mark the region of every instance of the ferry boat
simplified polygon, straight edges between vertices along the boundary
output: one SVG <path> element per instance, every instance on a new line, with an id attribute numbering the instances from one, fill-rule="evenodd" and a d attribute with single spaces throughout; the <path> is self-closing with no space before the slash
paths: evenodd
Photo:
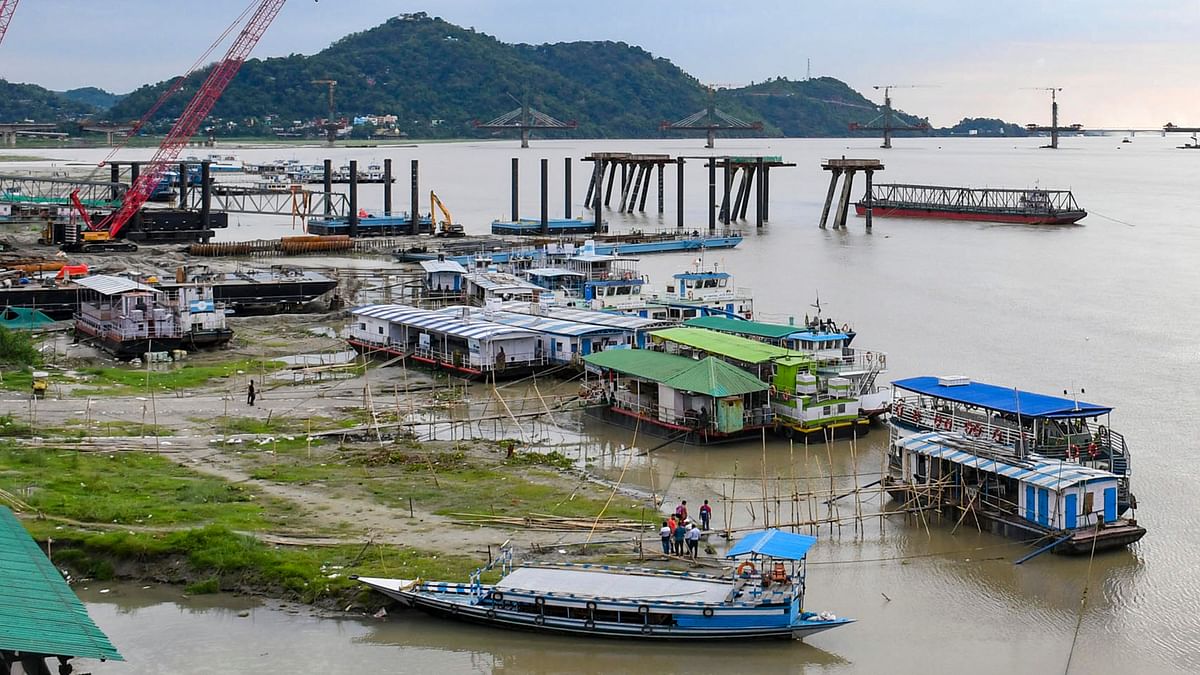
<path id="1" fill-rule="evenodd" d="M 874 217 L 898 217 L 980 221 L 1028 224 L 1073 224 L 1088 215 L 1077 203 L 1069 190 L 975 188 L 903 184 L 873 184 L 870 193 L 855 205 L 857 215 L 864 216 L 869 203 Z"/>
<path id="2" fill-rule="evenodd" d="M 1005 445 L 987 438 L 949 431 L 904 434 L 900 425 L 893 426 L 889 457 L 889 470 L 882 483 L 891 497 L 906 504 L 945 506 L 972 516 L 978 524 L 999 535 L 1017 539 L 1061 554 L 1085 554 L 1128 546 L 1144 537 L 1146 530 L 1133 518 L 1119 515 L 1117 500 L 1120 477 L 1114 473 L 1061 459 L 1048 458 L 1024 448 Z"/>
<path id="3" fill-rule="evenodd" d="M 533 563 L 512 567 L 509 547 L 497 559 L 503 577 L 494 584 L 482 584 L 481 575 L 495 565 L 477 569 L 466 583 L 362 577 L 356 580 L 408 607 L 446 618 L 503 628 L 579 636 L 653 640 L 778 638 L 799 639 L 854 622 L 829 613 L 806 611 L 804 601 L 807 574 L 806 557 L 817 538 L 770 529 L 748 533 L 730 549 L 725 558 L 741 561 L 733 575 L 723 576 L 655 569 L 567 563 Z"/>
<path id="4" fill-rule="evenodd" d="M 681 327 L 663 329 L 651 333 L 652 343 L 661 350 L 690 357 L 713 355 L 738 366 L 764 382 L 768 387 L 770 410 L 775 429 L 787 437 L 833 437 L 860 436 L 869 433 L 873 421 L 887 410 L 890 393 L 876 385 L 876 379 L 886 368 L 886 355 L 881 352 L 848 349 L 849 336 L 842 334 L 811 334 L 804 330 L 795 331 L 798 349 L 775 345 L 734 332 L 736 328 L 721 325 L 722 330 L 710 330 L 717 317 L 702 321 L 703 329 L 690 322 Z M 762 332 L 764 324 L 746 323 L 748 333 Z M 720 323 L 739 323 L 735 320 Z"/>
<path id="5" fill-rule="evenodd" d="M 962 376 L 921 376 L 894 381 L 891 420 L 894 426 L 907 432 L 944 432 L 958 434 L 1036 453 L 1043 457 L 1110 472 L 1118 477 L 1116 500 L 1118 515 L 1136 507 L 1136 498 L 1130 490 L 1132 463 L 1125 437 L 1111 428 L 1111 407 L 1079 401 L 1075 398 L 1052 396 L 974 381 Z"/>

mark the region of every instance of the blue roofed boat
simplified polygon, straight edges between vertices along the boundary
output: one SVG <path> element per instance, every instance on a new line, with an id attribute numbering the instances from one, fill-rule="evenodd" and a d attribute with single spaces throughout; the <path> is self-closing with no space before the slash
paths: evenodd
<path id="1" fill-rule="evenodd" d="M 617 255 L 628 256 L 642 254 L 685 251 L 699 251 L 709 249 L 734 248 L 742 242 L 742 236 L 706 236 L 694 233 L 675 238 L 659 240 L 609 243 L 599 242 L 595 244 L 594 253 L 604 255 Z M 443 254 L 446 260 L 452 260 L 469 267 L 474 267 L 479 254 L 485 256 L 491 263 L 502 264 L 533 257 L 546 249 L 529 246 L 515 246 L 507 251 L 481 251 L 478 255 L 474 253 L 451 256 Z M 399 262 L 415 262 L 438 259 L 440 253 L 427 251 L 423 250 L 395 249 L 392 256 Z M 428 222 L 428 218 L 422 217 L 422 222 Z M 310 220 L 310 233 L 312 224 Z"/>
<path id="2" fill-rule="evenodd" d="M 409 234 L 412 223 L 411 215 L 404 213 L 394 215 L 378 214 L 364 210 L 359 213 L 357 231 L 359 237 L 392 236 Z M 307 224 L 307 233 L 324 236 L 350 234 L 350 225 L 346 217 L 310 219 Z M 433 229 L 431 215 L 419 215 L 417 221 L 418 233 L 432 233 Z M 428 259 L 437 259 L 437 255 L 431 255 Z"/>
<path id="3" fill-rule="evenodd" d="M 406 606 L 443 617 L 504 628 L 581 636 L 636 639 L 737 639 L 770 638 L 798 639 L 854 621 L 825 612 L 819 613 L 804 610 L 807 554 L 817 538 L 770 529 L 749 533 L 732 547 L 725 558 L 741 561 L 733 575 L 722 576 L 657 569 L 562 563 L 532 563 L 511 568 L 511 549 L 506 548 L 496 562 L 473 573 L 468 583 L 432 582 L 419 579 L 356 578 L 361 582 Z M 494 584 L 482 584 L 482 574 L 499 563 L 503 577 Z"/>
<path id="4" fill-rule="evenodd" d="M 1124 436 L 1111 428 L 1111 407 L 1058 396 L 1042 394 L 974 381 L 962 376 L 921 376 L 894 381 L 891 422 L 906 432 L 936 431 L 962 434 L 967 437 L 990 441 L 1017 451 L 1032 452 L 1044 457 L 1112 472 L 1119 477 L 1117 500 L 1119 515 L 1136 506 L 1136 499 L 1129 488 L 1132 469 L 1130 454 Z"/>

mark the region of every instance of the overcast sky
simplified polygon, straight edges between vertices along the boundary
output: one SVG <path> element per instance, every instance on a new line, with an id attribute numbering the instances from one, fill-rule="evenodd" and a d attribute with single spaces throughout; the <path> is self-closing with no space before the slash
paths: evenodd
<path id="1" fill-rule="evenodd" d="M 395 0 L 290 0 L 255 52 L 259 57 L 316 52 L 347 33 L 368 29 L 399 13 L 421 11 L 495 36 L 503 41 L 536 43 L 582 40 L 614 40 L 635 44 L 670 60 L 705 82 L 740 85 L 776 76 L 803 79 L 810 58 L 812 75 L 837 77 L 881 103 L 872 85 L 926 85 L 892 92 L 896 107 L 929 116 L 935 125 L 949 125 L 966 116 L 996 116 L 1018 123 L 1049 123 L 1048 94 L 1021 88 L 1060 86 L 1061 122 L 1095 126 L 1160 126 L 1165 122 L 1200 126 L 1200 0 L 1130 2 L 1103 0 L 981 2 L 977 0 L 915 0 L 834 2 L 763 0 L 753 3 L 662 0 L 449 0 L 421 4 Z M 141 84 L 171 78 L 192 63 L 250 0 L 23 0 L 0 49 L 0 77 L 61 89 L 92 85 L 123 93 Z"/>

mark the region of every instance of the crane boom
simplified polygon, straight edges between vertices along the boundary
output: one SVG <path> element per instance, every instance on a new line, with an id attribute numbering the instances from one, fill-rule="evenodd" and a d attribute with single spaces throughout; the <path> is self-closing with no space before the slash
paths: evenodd
<path id="1" fill-rule="evenodd" d="M 142 208 L 182 150 L 198 129 L 287 0 L 261 0 L 254 13 L 229 48 L 224 58 L 216 65 L 176 122 L 144 170 L 127 192 L 120 208 L 102 222 L 98 227 L 107 230 L 110 238 L 115 238 L 132 217 Z"/>
<path id="2" fill-rule="evenodd" d="M 2 42 L 13 14 L 18 4 L 19 0 L 0 0 L 0 42 Z"/>

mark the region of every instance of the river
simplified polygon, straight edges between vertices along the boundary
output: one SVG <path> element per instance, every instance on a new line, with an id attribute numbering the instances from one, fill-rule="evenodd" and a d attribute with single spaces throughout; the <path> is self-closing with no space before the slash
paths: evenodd
<path id="1" fill-rule="evenodd" d="M 808 606 L 856 618 L 858 623 L 793 644 L 634 645 L 493 632 L 399 613 L 386 622 L 319 619 L 262 606 L 243 619 L 229 610 L 137 592 L 129 604 L 114 595 L 86 595 L 98 623 L 132 662 L 93 668 L 95 672 L 196 672 L 206 663 L 231 665 L 234 672 L 255 671 L 269 655 L 272 667 L 308 672 L 365 670 L 702 672 L 779 671 L 838 673 L 939 672 L 967 668 L 976 673 L 1063 672 L 1096 673 L 1200 672 L 1200 492 L 1190 450 L 1200 434 L 1199 410 L 1200 238 L 1195 207 L 1200 153 L 1174 149 L 1179 140 L 1139 135 L 1130 144 L 1113 137 L 1065 139 L 1059 151 L 1037 149 L 1039 139 L 899 139 L 889 152 L 868 140 L 718 140 L 719 153 L 780 155 L 799 166 L 771 172 L 771 223 L 755 233 L 752 207 L 746 240 L 737 250 L 712 252 L 705 262 L 723 262 L 741 286 L 753 288 L 760 317 L 801 319 L 819 293 L 826 315 L 855 326 L 858 346 L 888 351 L 891 378 L 948 373 L 1044 392 L 1087 391 L 1080 398 L 1114 406 L 1113 426 L 1130 440 L 1144 539 L 1129 550 L 1080 559 L 1047 555 L 1014 567 L 1023 549 L 951 522 L 866 518 L 861 528 L 821 529 L 810 567 Z M 395 159 L 399 175 L 407 176 L 407 159 L 421 159 L 422 186 L 434 188 L 470 233 L 485 233 L 488 220 L 508 214 L 510 157 L 521 156 L 523 215 L 537 216 L 537 159 L 551 159 L 551 215 L 562 215 L 561 158 L 601 151 L 706 155 L 696 140 L 648 141 L 536 140 L 528 151 L 511 142 L 431 144 L 410 148 L 241 150 L 242 160 Z M 816 226 L 828 179 L 821 158 L 880 157 L 886 166 L 875 182 L 1070 189 L 1090 214 L 1079 226 L 1041 227 L 877 218 L 872 233 L 853 217 L 846 232 Z M 878 471 L 886 434 L 878 430 L 857 443 L 790 450 L 785 441 L 706 448 L 668 447 L 635 462 L 615 450 L 597 452 L 596 471 L 694 504 L 723 490 L 737 472 L 739 495 L 759 494 L 763 474 L 772 479 Z M 674 175 L 668 170 L 665 215 L 655 213 L 653 190 L 645 217 L 610 214 L 615 229 L 674 226 Z M 699 161 L 688 164 L 687 228 L 704 229 L 707 176 Z M 293 231 L 287 220 L 235 216 L 225 240 L 278 236 Z M 642 267 L 658 285 L 692 259 L 690 255 L 644 257 Z M 575 163 L 574 216 L 586 186 L 590 164 Z M 597 439 L 632 444 L 629 432 L 587 425 Z M 65 159 L 96 159 L 102 151 L 41 151 Z M 361 202 L 369 209 L 381 206 L 380 186 L 366 186 Z M 740 504 L 738 513 L 714 515 L 744 526 L 752 517 Z M 397 203 L 408 205 L 406 179 L 396 183 Z"/>

